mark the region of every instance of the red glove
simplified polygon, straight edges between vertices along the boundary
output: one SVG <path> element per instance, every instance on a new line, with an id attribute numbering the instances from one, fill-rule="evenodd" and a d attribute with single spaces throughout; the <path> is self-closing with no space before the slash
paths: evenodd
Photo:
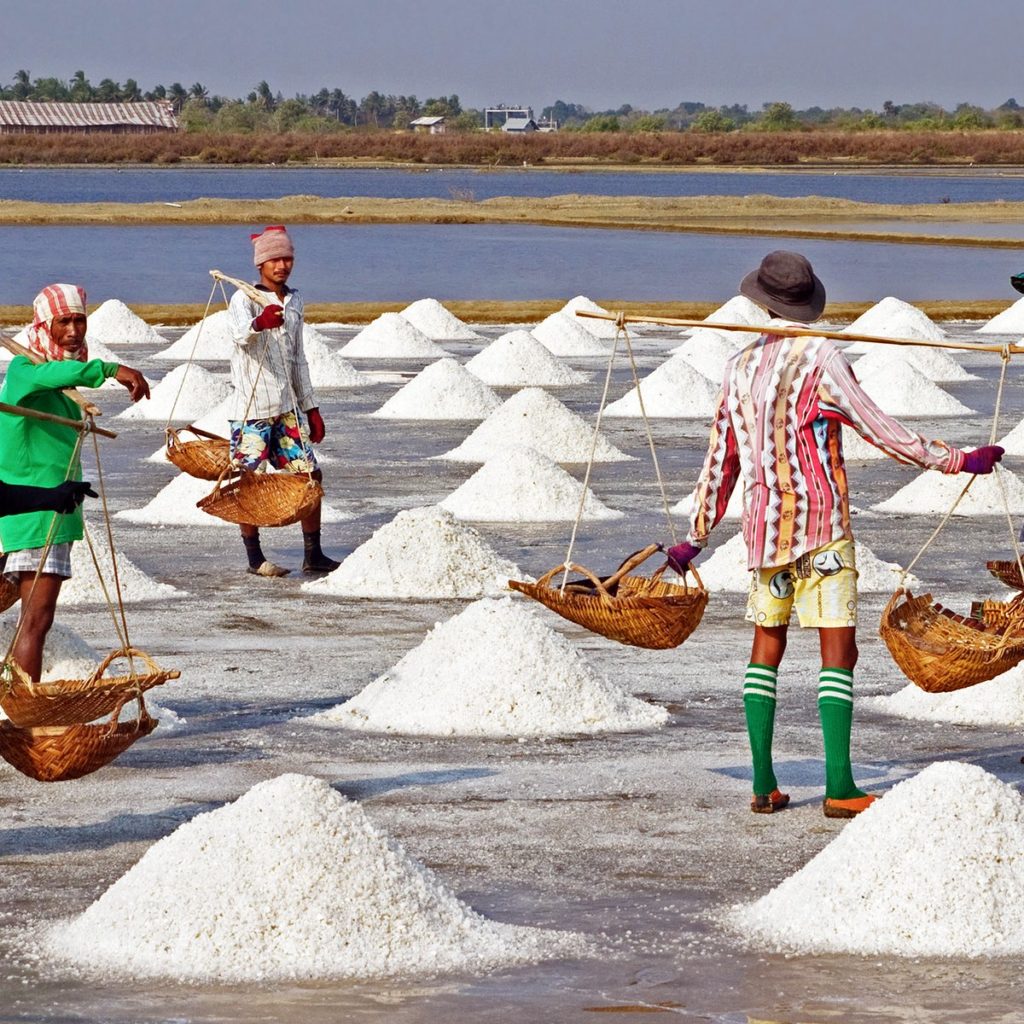
<path id="1" fill-rule="evenodd" d="M 989 474 L 993 472 L 995 464 L 1001 462 L 1005 449 L 997 445 L 990 445 L 980 447 L 972 451 L 965 453 L 965 459 L 962 472 L 979 475 Z"/>
<path id="2" fill-rule="evenodd" d="M 678 575 L 683 575 L 690 562 L 703 550 L 687 542 L 683 542 L 668 549 L 666 553 L 668 564 Z"/>
<path id="3" fill-rule="evenodd" d="M 273 304 L 264 308 L 262 312 L 252 321 L 252 327 L 254 331 L 261 331 L 273 329 L 282 326 L 284 319 L 284 310 L 281 305 Z"/>
<path id="4" fill-rule="evenodd" d="M 312 408 L 306 412 L 309 426 L 309 438 L 311 443 L 319 443 L 325 438 L 325 426 L 321 415 L 318 408 Z"/>

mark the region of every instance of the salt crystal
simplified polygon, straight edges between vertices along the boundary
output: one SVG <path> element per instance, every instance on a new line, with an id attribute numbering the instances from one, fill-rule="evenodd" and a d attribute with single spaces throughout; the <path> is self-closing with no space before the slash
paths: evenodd
<path id="1" fill-rule="evenodd" d="M 73 545 L 71 559 L 72 577 L 62 585 L 59 596 L 59 605 L 106 604 L 107 600 L 87 542 L 83 540 Z M 121 600 L 126 603 L 158 601 L 187 596 L 185 592 L 168 583 L 162 583 L 153 579 L 140 569 L 122 552 L 118 551 L 117 566 Z M 96 524 L 88 524 L 102 579 L 112 600 L 116 600 L 113 565 L 108 544 Z"/>
<path id="2" fill-rule="evenodd" d="M 210 371 L 199 365 L 186 363 L 176 367 L 151 389 L 150 398 L 131 405 L 113 418 L 128 421 L 191 422 L 207 413 L 224 401 L 232 394 L 232 385 L 227 379 Z"/>
<path id="3" fill-rule="evenodd" d="M 1021 298 L 991 319 L 976 331 L 977 333 L 992 334 L 1003 334 L 1020 335 L 1024 330 L 1024 298 Z"/>
<path id="4" fill-rule="evenodd" d="M 584 489 L 582 484 L 549 459 L 530 448 L 498 450 L 478 471 L 439 504 L 460 519 L 484 522 L 541 522 L 575 520 Z M 607 508 L 587 487 L 581 518 L 586 521 L 623 518 L 624 513 Z"/>
<path id="5" fill-rule="evenodd" d="M 445 358 L 427 366 L 371 415 L 376 417 L 417 420 L 483 420 L 501 405 L 501 401 L 490 388 L 453 358 Z"/>
<path id="6" fill-rule="evenodd" d="M 549 316 L 539 324 L 531 328 L 531 333 L 553 354 L 560 357 L 576 357 L 607 356 L 611 353 L 608 344 L 583 327 L 577 318 L 559 311 Z"/>
<path id="7" fill-rule="evenodd" d="M 931 515 L 946 514 L 969 478 L 963 475 L 948 475 L 933 471 L 925 471 L 891 497 L 873 507 L 873 511 L 900 514 Z M 1024 514 L 1024 484 L 1010 471 L 997 465 L 995 473 L 976 477 L 970 489 L 957 506 L 954 516 L 996 516 L 1004 514 L 1004 505 L 997 472 L 1002 481 L 1011 515 Z"/>
<path id="8" fill-rule="evenodd" d="M 578 295 L 568 301 L 562 308 L 560 312 L 572 318 L 582 327 L 597 338 L 608 339 L 615 339 L 619 329 L 613 321 L 575 316 L 577 310 L 605 315 L 609 315 L 609 311 L 605 309 L 584 295 Z"/>
<path id="9" fill-rule="evenodd" d="M 699 372 L 717 385 L 721 385 L 724 378 L 727 361 L 739 350 L 734 340 L 721 332 L 705 329 L 701 329 L 681 344 L 672 350 L 672 356 L 685 360 Z"/>
<path id="10" fill-rule="evenodd" d="M 450 312 L 443 304 L 432 298 L 426 298 L 415 301 L 401 311 L 399 314 L 430 339 L 437 341 L 476 341 L 480 338 L 467 324 Z"/>
<path id="11" fill-rule="evenodd" d="M 667 360 L 640 382 L 639 391 L 643 396 L 644 409 L 649 417 L 701 418 L 713 416 L 716 406 L 716 387 L 683 357 L 676 356 Z M 642 416 L 638 388 L 634 387 L 621 398 L 606 407 L 605 417 L 637 417 Z"/>
<path id="12" fill-rule="evenodd" d="M 97 341 L 107 345 L 114 344 L 163 344 L 164 340 L 159 334 L 125 304 L 117 299 L 108 299 L 89 315 L 87 334 L 90 347 Z"/>
<path id="13" fill-rule="evenodd" d="M 973 411 L 926 378 L 914 365 L 900 361 L 889 361 L 873 368 L 872 372 L 860 378 L 863 389 L 883 411 L 892 416 L 937 418 L 972 415 Z"/>
<path id="14" fill-rule="evenodd" d="M 88 973 L 229 983 L 351 978 L 403 978 L 454 971 L 472 974 L 584 951 L 582 937 L 488 921 L 461 902 L 432 874 L 371 823 L 358 803 L 349 801 L 326 782 L 292 773 L 258 784 L 233 803 L 195 817 L 152 846 L 135 865 L 82 914 L 51 927 L 46 939 L 50 954 L 71 961 Z"/>
<path id="15" fill-rule="evenodd" d="M 862 379 L 879 370 L 885 372 L 887 367 L 895 363 L 910 364 L 932 382 L 956 382 L 979 379 L 974 375 L 969 373 L 961 367 L 949 353 L 938 349 L 911 347 L 901 348 L 882 345 L 876 345 L 853 365 L 858 379 Z"/>
<path id="16" fill-rule="evenodd" d="M 172 345 L 156 354 L 154 358 L 172 360 L 229 361 L 235 347 L 228 310 L 221 310 L 211 314 L 193 326 Z"/>
<path id="17" fill-rule="evenodd" d="M 572 369 L 559 360 L 528 331 L 516 330 L 502 335 L 473 357 L 465 366 L 468 371 L 491 386 L 520 387 L 557 387 L 583 383 L 588 379 L 586 374 Z"/>
<path id="18" fill-rule="evenodd" d="M 405 359 L 434 359 L 442 357 L 446 354 L 437 344 L 398 313 L 384 313 L 364 328 L 341 349 L 342 355 L 352 358 Z"/>
<path id="19" fill-rule="evenodd" d="M 843 333 L 927 340 L 941 340 L 947 337 L 947 333 L 919 309 L 895 297 L 888 296 L 870 308 L 845 329 Z M 874 343 L 856 342 L 847 349 L 848 353 L 866 353 L 875 347 Z"/>
<path id="20" fill-rule="evenodd" d="M 547 626 L 524 604 L 507 597 L 502 600 L 483 599 L 431 630 L 420 644 L 348 702 L 315 716 L 313 721 L 365 731 L 411 735 L 478 736 L 497 738 L 591 734 L 649 729 L 663 725 L 668 717 L 666 709 L 639 701 L 597 673 L 570 642 Z"/>

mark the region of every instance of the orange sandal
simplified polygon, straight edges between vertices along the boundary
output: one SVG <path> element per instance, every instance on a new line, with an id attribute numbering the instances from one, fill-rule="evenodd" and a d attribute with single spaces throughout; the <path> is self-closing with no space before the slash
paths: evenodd
<path id="1" fill-rule="evenodd" d="M 844 819 L 852 818 L 861 813 L 879 798 L 873 795 L 864 795 L 864 796 L 846 799 L 827 798 L 823 799 L 823 810 L 825 817 Z"/>
<path id="2" fill-rule="evenodd" d="M 753 794 L 750 806 L 752 813 L 770 814 L 783 809 L 790 803 L 790 794 L 783 794 L 777 789 L 766 795 Z"/>

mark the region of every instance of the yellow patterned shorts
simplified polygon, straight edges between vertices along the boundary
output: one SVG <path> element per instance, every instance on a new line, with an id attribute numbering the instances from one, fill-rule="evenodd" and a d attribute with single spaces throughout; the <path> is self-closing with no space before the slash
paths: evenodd
<path id="1" fill-rule="evenodd" d="M 854 542 L 848 538 L 831 542 L 801 556 L 789 565 L 753 570 L 746 619 L 760 626 L 771 627 L 787 625 L 795 605 L 800 626 L 820 628 L 855 626 L 857 609 L 857 574 Z"/>

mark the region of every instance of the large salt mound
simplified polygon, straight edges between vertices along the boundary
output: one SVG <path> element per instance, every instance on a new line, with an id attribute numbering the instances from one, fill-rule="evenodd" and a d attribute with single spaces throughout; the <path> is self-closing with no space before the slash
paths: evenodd
<path id="1" fill-rule="evenodd" d="M 229 361 L 235 346 L 232 336 L 229 315 L 226 309 L 211 314 L 193 326 L 172 345 L 156 354 L 153 358 L 173 360 Z"/>
<path id="2" fill-rule="evenodd" d="M 873 511 L 900 514 L 941 515 L 946 513 L 967 482 L 968 477 L 964 475 L 947 475 L 932 471 L 925 471 L 891 497 L 873 507 Z M 999 483 L 994 474 L 978 476 L 967 493 L 957 506 L 954 516 L 995 516 L 1005 514 Z M 1024 514 L 1024 484 L 1010 471 L 997 466 L 996 471 L 1002 479 L 1011 515 Z"/>
<path id="3" fill-rule="evenodd" d="M 583 418 L 572 412 L 554 397 L 539 388 L 529 388 L 518 392 L 501 405 L 458 446 L 438 458 L 459 462 L 483 462 L 499 451 L 511 447 L 530 447 L 556 462 L 565 463 L 584 463 L 588 461 L 593 441 L 593 429 Z M 626 461 L 632 459 L 600 435 L 594 453 L 594 462 Z"/>
<path id="4" fill-rule="evenodd" d="M 936 763 L 896 787 L 854 820 L 806 866 L 752 905 L 733 909 L 730 922 L 756 944 L 779 950 L 909 956 L 970 957 L 1024 953 L 1024 801 L 1015 790 L 977 766 L 953 762 Z"/>
<path id="5" fill-rule="evenodd" d="M 842 442 L 844 459 L 849 462 L 857 462 L 881 460 L 889 457 L 884 451 L 866 440 L 852 428 L 842 426 Z"/>
<path id="6" fill-rule="evenodd" d="M 648 417 L 703 418 L 713 416 L 716 405 L 716 387 L 684 358 L 677 356 L 665 361 L 635 387 L 605 409 L 605 417 L 641 417 L 640 396 L 642 392 L 644 408 Z"/>
<path id="7" fill-rule="evenodd" d="M 61 586 L 58 602 L 66 605 L 105 604 L 107 600 L 87 543 L 83 540 L 72 547 L 71 565 L 73 576 Z M 117 561 L 121 597 L 125 604 L 187 596 L 187 593 L 169 584 L 152 579 L 119 550 Z M 113 566 L 108 547 L 98 528 L 92 528 L 90 532 L 104 582 L 112 600 L 116 600 Z"/>
<path id="8" fill-rule="evenodd" d="M 53 624 L 47 636 L 43 652 L 41 681 L 88 678 L 101 660 L 101 655 L 75 632 L 57 622 Z M 0 641 L 5 651 L 12 642 L 19 615 L 12 613 L 0 621 Z"/>
<path id="9" fill-rule="evenodd" d="M 466 369 L 488 385 L 511 387 L 557 387 L 584 383 L 588 379 L 586 374 L 572 369 L 559 360 L 528 331 L 516 330 L 502 335 L 484 348 L 466 364 Z"/>
<path id="10" fill-rule="evenodd" d="M 355 369 L 353 365 L 336 353 L 331 350 L 325 337 L 311 325 L 303 324 L 303 349 L 309 371 L 310 380 L 314 388 L 345 388 L 365 386 L 373 382 L 371 377 Z"/>
<path id="11" fill-rule="evenodd" d="M 531 329 L 531 333 L 553 354 L 560 357 L 575 357 L 608 356 L 610 352 L 609 345 L 580 324 L 579 318 L 557 311 Z"/>
<path id="12" fill-rule="evenodd" d="M 584 486 L 551 460 L 530 448 L 501 449 L 473 475 L 439 504 L 460 519 L 484 522 L 541 522 L 575 520 Z M 588 488 L 583 507 L 582 519 L 586 521 L 623 518 L 624 513 L 609 508 L 599 501 Z"/>
<path id="13" fill-rule="evenodd" d="M 402 511 L 350 554 L 334 572 L 323 578 L 303 584 L 302 589 L 315 593 L 357 597 L 403 599 L 411 598 L 454 599 L 476 598 L 504 593 L 510 578 L 524 579 L 516 564 L 499 556 L 476 530 L 459 522 L 451 513 L 436 505 Z"/>
<path id="14" fill-rule="evenodd" d="M 439 880 L 370 822 L 360 806 L 336 792 L 327 782 L 291 773 L 256 785 L 235 802 L 195 817 L 155 844 L 84 913 L 50 928 L 45 941 L 51 952 L 93 973 L 206 982 L 243 982 L 353 978 L 405 977 L 454 971 L 475 973 L 582 951 L 579 936 L 491 922 L 460 902 Z"/>
<path id="15" fill-rule="evenodd" d="M 163 344 L 164 340 L 159 334 L 125 304 L 117 299 L 109 299 L 102 303 L 88 318 L 88 338 L 90 345 L 96 341 L 106 344 Z"/>
<path id="16" fill-rule="evenodd" d="M 734 339 L 719 331 L 701 329 L 681 344 L 672 350 L 672 356 L 683 359 L 717 386 L 723 382 L 727 361 L 738 351 Z M 744 337 L 751 341 L 753 336 L 741 336 L 737 334 L 735 338 Z"/>
<path id="17" fill-rule="evenodd" d="M 559 312 L 570 317 L 586 330 L 597 338 L 612 339 L 616 337 L 618 329 L 613 321 L 575 316 L 577 310 L 605 315 L 609 315 L 609 311 L 605 309 L 584 295 L 578 295 L 568 301 Z"/>
<path id="18" fill-rule="evenodd" d="M 897 298 L 889 296 L 872 306 L 845 329 L 844 333 L 928 340 L 941 340 L 947 337 L 947 333 L 919 309 Z M 874 343 L 856 342 L 847 349 L 847 353 L 866 353 L 874 347 Z"/>
<path id="19" fill-rule="evenodd" d="M 1024 298 L 1021 298 L 1000 313 L 995 316 L 977 330 L 977 333 L 998 334 L 1013 334 L 1018 335 L 1024 332 Z"/>
<path id="20" fill-rule="evenodd" d="M 743 505 L 743 482 L 738 482 L 730 496 L 723 520 L 737 520 L 742 517 Z M 671 514 L 688 519 L 692 515 L 693 491 L 670 508 Z"/>
<path id="21" fill-rule="evenodd" d="M 445 358 L 427 366 L 371 415 L 375 417 L 418 420 L 482 420 L 496 410 L 502 402 L 490 388 L 453 358 Z"/>
<path id="22" fill-rule="evenodd" d="M 175 422 L 189 423 L 209 412 L 232 394 L 232 386 L 228 380 L 196 364 L 185 363 L 176 367 L 151 389 L 151 398 L 131 405 L 113 418 L 128 421 L 158 421 L 165 424 L 170 418 Z"/>
<path id="23" fill-rule="evenodd" d="M 866 377 L 880 370 L 886 370 L 892 363 L 900 363 L 912 365 L 927 378 L 934 382 L 955 382 L 979 379 L 974 375 L 969 373 L 961 367 L 949 353 L 939 349 L 877 345 L 855 363 L 854 368 L 858 378 Z"/>
<path id="24" fill-rule="evenodd" d="M 736 295 L 706 317 L 705 322 L 710 324 L 723 323 L 758 325 L 766 325 L 772 320 L 767 310 L 742 295 Z"/>
<path id="25" fill-rule="evenodd" d="M 315 716 L 314 721 L 366 731 L 412 735 L 479 736 L 496 738 L 590 734 L 648 729 L 663 725 L 668 717 L 666 709 L 639 701 L 595 672 L 570 642 L 541 622 L 538 616 L 521 603 L 508 597 L 501 600 L 483 599 L 431 630 L 420 644 L 348 702 Z"/>
<path id="26" fill-rule="evenodd" d="M 1024 419 L 1022 419 L 1014 428 L 1001 439 L 997 443 L 1005 449 L 1006 454 L 1013 456 L 1017 456 L 1024 455 Z"/>
<path id="27" fill-rule="evenodd" d="M 449 311 L 443 304 L 432 298 L 425 298 L 412 303 L 404 309 L 399 314 L 430 339 L 437 341 L 470 341 L 479 340 L 479 336 L 464 322 Z"/>
<path id="28" fill-rule="evenodd" d="M 897 360 L 874 367 L 872 372 L 859 377 L 864 390 L 884 412 L 892 416 L 933 418 L 972 415 L 974 412 L 929 380 L 914 365 Z"/>
<path id="29" fill-rule="evenodd" d="M 442 357 L 446 354 L 435 342 L 398 313 L 384 313 L 358 333 L 341 349 L 341 353 L 349 358 L 414 359 L 434 359 Z"/>

